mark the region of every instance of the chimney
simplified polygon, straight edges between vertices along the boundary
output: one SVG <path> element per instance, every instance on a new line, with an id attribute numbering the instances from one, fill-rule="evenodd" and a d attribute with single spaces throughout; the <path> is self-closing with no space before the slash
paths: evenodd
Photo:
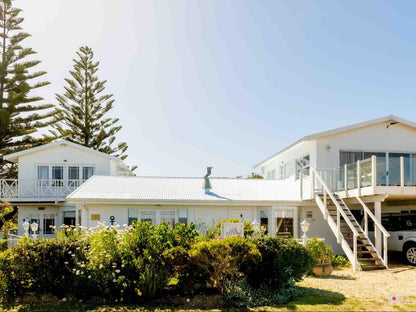
<path id="1" fill-rule="evenodd" d="M 211 171 L 213 167 L 207 167 L 207 173 L 204 177 L 203 189 L 207 190 L 212 189 L 211 182 L 210 184 L 209 176 L 211 175 Z"/>

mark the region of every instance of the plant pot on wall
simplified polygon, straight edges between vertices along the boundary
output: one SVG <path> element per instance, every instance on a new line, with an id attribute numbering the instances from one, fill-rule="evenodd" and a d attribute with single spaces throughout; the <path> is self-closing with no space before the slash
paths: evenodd
<path id="1" fill-rule="evenodd" d="M 317 264 L 313 267 L 312 271 L 314 275 L 319 277 L 323 276 L 327 276 L 331 275 L 332 271 L 333 271 L 333 267 L 331 263 L 327 263 L 325 264 Z"/>

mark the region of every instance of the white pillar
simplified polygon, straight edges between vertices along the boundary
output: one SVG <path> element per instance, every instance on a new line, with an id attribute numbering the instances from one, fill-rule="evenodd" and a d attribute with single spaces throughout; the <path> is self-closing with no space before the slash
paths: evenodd
<path id="1" fill-rule="evenodd" d="M 378 227 L 374 226 L 375 230 L 375 246 L 377 250 L 377 251 L 381 252 L 382 244 L 382 238 L 380 229 Z M 377 220 L 381 223 L 381 201 L 378 201 L 374 202 L 374 215 Z"/>
<path id="2" fill-rule="evenodd" d="M 269 208 L 269 219 L 268 223 L 269 227 L 269 235 L 274 236 L 275 232 L 275 207 L 273 206 Z"/>
<path id="3" fill-rule="evenodd" d="M 299 237 L 299 207 L 295 207 L 294 211 L 293 226 L 293 237 L 294 239 L 298 239 Z"/>

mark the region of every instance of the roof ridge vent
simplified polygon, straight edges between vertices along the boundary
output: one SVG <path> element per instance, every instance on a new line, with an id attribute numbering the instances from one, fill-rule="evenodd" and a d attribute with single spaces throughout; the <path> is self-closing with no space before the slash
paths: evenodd
<path id="1" fill-rule="evenodd" d="M 211 183 L 210 182 L 209 177 L 211 174 L 212 168 L 214 167 L 207 167 L 207 173 L 204 177 L 203 189 L 207 190 L 212 189 Z"/>

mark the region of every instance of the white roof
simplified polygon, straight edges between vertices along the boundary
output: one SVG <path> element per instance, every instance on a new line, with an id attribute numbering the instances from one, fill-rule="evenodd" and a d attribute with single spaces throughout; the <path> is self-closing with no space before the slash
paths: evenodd
<path id="1" fill-rule="evenodd" d="M 46 144 L 20 151 L 15 153 L 9 154 L 4 156 L 4 159 L 13 162 L 17 162 L 19 157 L 29 154 L 45 150 L 51 148 L 59 146 L 63 146 L 67 145 L 80 150 L 97 155 L 98 156 L 112 160 L 116 162 L 122 166 L 126 170 L 131 174 L 132 173 L 120 158 L 114 156 L 106 153 L 102 152 L 68 141 L 64 139 L 58 139 Z"/>
<path id="2" fill-rule="evenodd" d="M 108 176 L 94 176 L 67 197 L 68 202 L 81 202 L 90 200 L 95 201 L 110 201 L 114 202 L 127 201 L 192 202 L 246 202 L 289 201 L 300 201 L 299 183 L 280 180 L 246 179 L 216 178 L 210 178 L 212 189 L 207 191 L 203 188 L 204 178 L 198 178 L 154 177 L 130 177 Z"/>
<path id="3" fill-rule="evenodd" d="M 399 123 L 404 124 L 411 127 L 416 128 L 416 123 L 393 115 L 389 115 L 380 118 L 374 119 L 337 128 L 321 132 L 320 132 L 305 136 L 297 141 L 288 146 L 282 150 L 271 156 L 259 163 L 254 166 L 255 170 L 259 168 L 270 160 L 286 151 L 295 146 L 305 141 L 308 141 L 340 133 L 357 129 L 389 121 L 395 121 Z"/>

